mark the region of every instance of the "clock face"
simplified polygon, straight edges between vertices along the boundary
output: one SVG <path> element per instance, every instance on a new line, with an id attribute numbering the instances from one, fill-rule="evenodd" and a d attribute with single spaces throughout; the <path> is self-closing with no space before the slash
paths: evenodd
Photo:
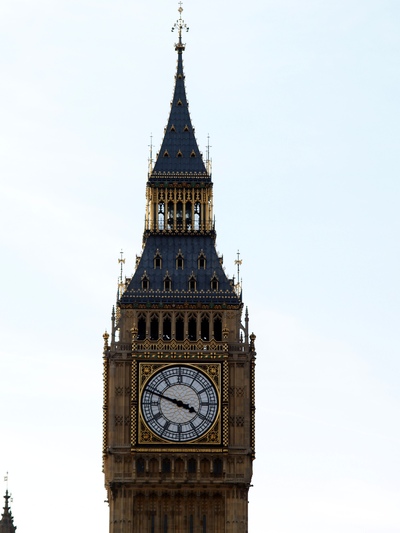
<path id="1" fill-rule="evenodd" d="M 141 399 L 141 408 L 143 417 L 148 427 L 156 434 L 167 441 L 178 442 L 187 442 L 199 438 L 211 428 L 218 414 L 218 396 L 215 386 L 207 376 L 197 368 L 184 365 L 173 365 L 164 368 L 153 375 L 144 387 Z"/>

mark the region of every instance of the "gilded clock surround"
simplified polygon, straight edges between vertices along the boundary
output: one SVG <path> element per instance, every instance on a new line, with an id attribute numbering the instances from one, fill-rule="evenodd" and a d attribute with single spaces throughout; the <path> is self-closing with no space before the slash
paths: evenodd
<path id="1" fill-rule="evenodd" d="M 175 451 L 176 445 L 203 446 L 208 446 L 217 445 L 221 446 L 222 442 L 221 419 L 221 381 L 222 368 L 220 363 L 193 363 L 189 364 L 185 363 L 179 363 L 179 366 L 183 366 L 196 369 L 205 374 L 214 385 L 218 399 L 217 414 L 209 429 L 200 437 L 183 442 L 173 443 L 169 440 L 164 439 L 157 435 L 147 424 L 141 408 L 143 391 L 149 381 L 156 372 L 171 367 L 175 367 L 178 363 L 159 364 L 161 363 L 139 363 L 139 399 L 132 409 L 135 411 L 138 418 L 138 445 L 144 445 L 153 444 L 157 445 L 164 444 L 170 447 L 172 443 Z"/>

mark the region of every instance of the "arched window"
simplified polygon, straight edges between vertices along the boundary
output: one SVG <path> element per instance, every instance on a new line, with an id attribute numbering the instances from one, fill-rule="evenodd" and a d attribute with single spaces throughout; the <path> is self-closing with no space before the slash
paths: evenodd
<path id="1" fill-rule="evenodd" d="M 163 201 L 160 201 L 158 205 L 158 228 L 159 230 L 163 230 L 164 229 L 165 219 L 165 205 Z"/>
<path id="2" fill-rule="evenodd" d="M 162 461 L 162 473 L 166 474 L 170 474 L 171 472 L 171 460 L 168 458 L 164 458 Z"/>
<path id="3" fill-rule="evenodd" d="M 144 475 L 145 471 L 145 460 L 142 458 L 138 458 L 136 461 L 136 472 L 138 476 Z"/>
<path id="4" fill-rule="evenodd" d="M 196 230 L 200 230 L 201 228 L 201 206 L 200 202 L 196 202 L 194 206 L 194 229 Z"/>
<path id="5" fill-rule="evenodd" d="M 143 290 L 149 290 L 150 283 L 149 282 L 149 278 L 146 271 L 144 271 L 144 273 L 141 279 L 142 287 Z"/>
<path id="6" fill-rule="evenodd" d="M 211 279 L 211 290 L 216 291 L 218 290 L 219 286 L 219 282 L 215 272 L 214 271 L 213 277 Z"/>
<path id="7" fill-rule="evenodd" d="M 171 278 L 168 273 L 168 270 L 164 278 L 164 290 L 167 291 L 171 291 L 172 289 L 172 282 Z"/>
<path id="8" fill-rule="evenodd" d="M 175 327 L 175 337 L 177 341 L 183 341 L 184 339 L 184 320 L 182 315 L 178 315 L 176 318 Z"/>
<path id="9" fill-rule="evenodd" d="M 172 334 L 171 320 L 170 315 L 166 315 L 163 320 L 163 340 L 171 340 Z"/>
<path id="10" fill-rule="evenodd" d="M 150 339 L 153 340 L 158 340 L 159 336 L 159 320 L 157 315 L 153 315 L 151 318 L 150 325 Z"/>
<path id="11" fill-rule="evenodd" d="M 183 203 L 180 201 L 178 201 L 176 205 L 176 217 L 177 229 L 182 229 L 183 225 Z"/>
<path id="12" fill-rule="evenodd" d="M 217 317 L 214 317 L 214 322 L 213 326 L 214 332 L 214 339 L 217 341 L 222 341 L 222 321 L 220 317 L 219 316 L 215 316 Z"/>
<path id="13" fill-rule="evenodd" d="M 208 316 L 203 316 L 201 320 L 201 339 L 205 341 L 209 341 L 210 338 L 209 333 L 209 320 Z"/>
<path id="14" fill-rule="evenodd" d="M 193 458 L 190 458 L 188 461 L 188 473 L 191 474 L 195 474 L 197 471 L 197 460 Z"/>
<path id="15" fill-rule="evenodd" d="M 206 257 L 202 249 L 198 257 L 198 268 L 201 269 L 205 269 L 206 267 Z"/>
<path id="16" fill-rule="evenodd" d="M 195 315 L 193 315 L 189 318 L 188 325 L 188 334 L 189 340 L 193 341 L 197 340 L 197 320 Z"/>
<path id="17" fill-rule="evenodd" d="M 221 477 L 223 473 L 223 463 L 221 459 L 220 458 L 216 458 L 213 462 L 213 473 L 215 477 Z"/>
<path id="18" fill-rule="evenodd" d="M 185 209 L 185 220 L 186 230 L 191 230 L 192 228 L 192 203 L 190 202 L 186 202 Z"/>
<path id="19" fill-rule="evenodd" d="M 169 202 L 168 203 L 168 218 L 167 216 L 168 229 L 173 229 L 174 227 L 174 205 L 172 201 L 171 201 Z"/>
<path id="20" fill-rule="evenodd" d="M 196 276 L 195 278 L 193 271 L 189 279 L 189 291 L 195 291 L 196 289 Z"/>
<path id="21" fill-rule="evenodd" d="M 162 257 L 158 249 L 157 249 L 155 254 L 153 262 L 154 262 L 154 267 L 155 269 L 160 268 L 161 270 L 162 266 Z"/>
<path id="22" fill-rule="evenodd" d="M 176 257 L 176 269 L 183 269 L 184 265 L 184 258 L 182 253 L 180 249 Z"/>
<path id="23" fill-rule="evenodd" d="M 138 320 L 138 337 L 137 335 L 138 340 L 144 340 L 146 337 L 146 319 L 144 315 L 141 315 Z"/>

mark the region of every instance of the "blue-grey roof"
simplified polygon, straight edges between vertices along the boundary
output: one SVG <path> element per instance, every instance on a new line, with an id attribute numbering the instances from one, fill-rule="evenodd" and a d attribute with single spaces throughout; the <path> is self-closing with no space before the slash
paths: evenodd
<path id="1" fill-rule="evenodd" d="M 241 301 L 234 289 L 231 281 L 227 278 L 215 248 L 214 239 L 210 236 L 201 235 L 185 236 L 159 235 L 150 235 L 147 239 L 140 261 L 127 289 L 120 298 L 120 304 L 153 302 L 166 303 L 194 303 L 240 305 Z M 171 291 L 164 291 L 164 281 L 167 271 L 172 283 Z M 193 273 L 196 280 L 196 291 L 189 291 L 189 279 Z M 180 252 L 183 258 L 183 269 L 176 269 L 176 259 Z M 158 251 L 161 258 L 161 268 L 154 268 L 154 259 Z M 142 290 L 142 279 L 145 274 L 149 281 L 149 290 Z M 198 258 L 202 253 L 205 258 L 205 268 L 198 268 Z M 218 290 L 211 290 L 211 280 L 215 275 L 218 281 Z"/>
<path id="2" fill-rule="evenodd" d="M 150 176 L 149 181 L 158 181 L 160 178 L 165 179 L 166 175 L 189 174 L 195 177 L 208 177 L 202 156 L 199 150 L 195 136 L 194 129 L 191 122 L 185 88 L 182 55 L 184 47 L 177 47 L 178 53 L 177 70 L 175 80 L 175 87 L 170 114 L 163 141 L 155 163 L 154 168 Z"/>

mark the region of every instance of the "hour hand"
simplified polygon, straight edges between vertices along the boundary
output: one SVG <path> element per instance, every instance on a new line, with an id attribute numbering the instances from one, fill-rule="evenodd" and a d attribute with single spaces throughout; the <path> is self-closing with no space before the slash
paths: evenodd
<path id="1" fill-rule="evenodd" d="M 183 408 L 188 410 L 189 412 L 194 413 L 195 411 L 194 407 L 190 407 L 189 404 L 186 404 L 181 401 L 182 400 L 170 399 L 179 407 L 183 407 Z"/>

